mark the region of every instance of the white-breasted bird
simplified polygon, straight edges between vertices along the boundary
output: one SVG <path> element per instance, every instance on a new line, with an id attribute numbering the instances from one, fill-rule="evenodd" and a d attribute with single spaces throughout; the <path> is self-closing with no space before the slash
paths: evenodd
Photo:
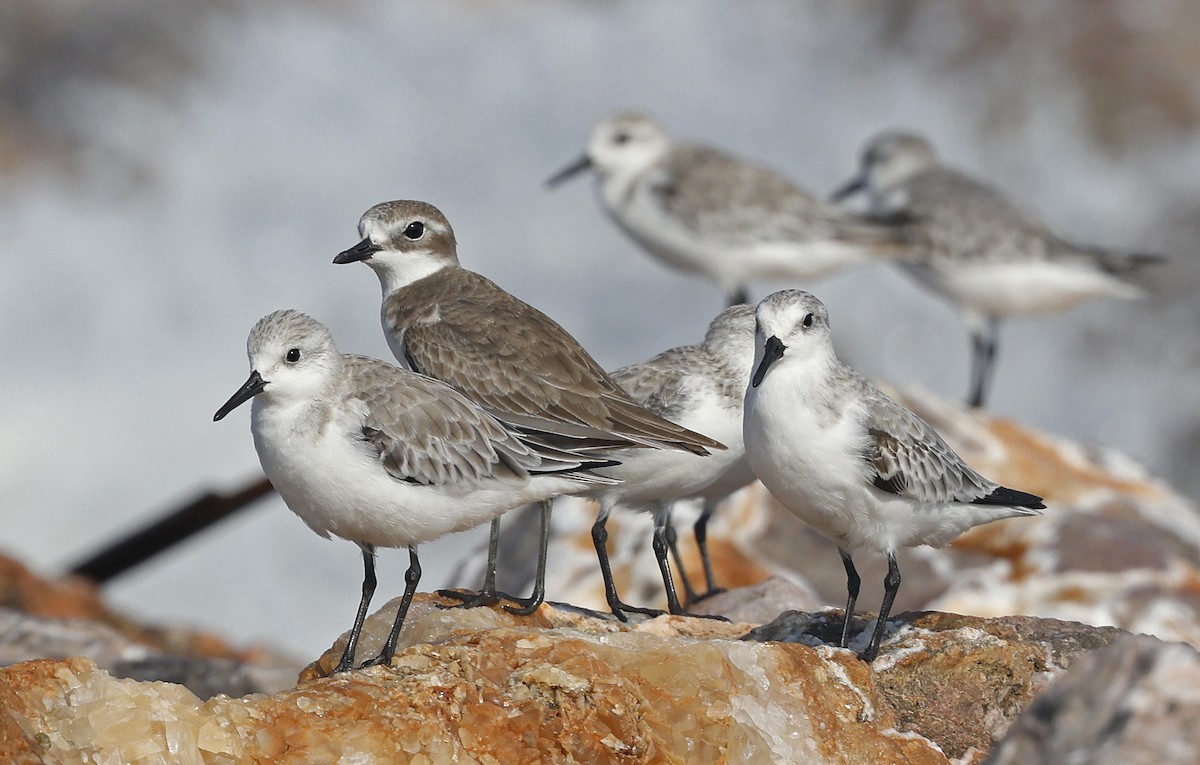
<path id="1" fill-rule="evenodd" d="M 972 526 L 1005 518 L 1032 515 L 1045 507 L 1040 497 L 1001 486 L 971 469 L 924 420 L 890 397 L 838 359 L 833 349 L 828 313 L 818 298 L 799 290 L 784 290 L 768 296 L 757 307 L 755 370 L 745 393 L 744 440 L 747 457 L 757 477 L 782 505 L 836 545 L 847 573 L 848 595 L 840 644 L 845 648 L 860 581 L 850 554 L 862 547 L 886 555 L 889 564 L 884 597 L 874 631 L 862 657 L 869 662 L 877 656 L 887 619 L 901 580 L 895 552 L 900 548 L 923 545 L 942 546 Z"/>
<path id="2" fill-rule="evenodd" d="M 972 368 L 968 404 L 977 407 L 985 405 L 998 343 L 998 322 L 1004 318 L 1061 312 L 1095 297 L 1135 298 L 1144 292 L 1127 278 L 1141 266 L 1166 260 L 1160 254 L 1113 251 L 1065 239 L 994 187 L 943 164 L 929 142 L 916 134 L 891 131 L 872 138 L 862 152 L 860 174 L 833 194 L 837 201 L 865 190 L 869 197 L 872 216 L 903 221 L 903 225 L 920 233 L 915 239 L 928 245 L 915 256 L 896 263 L 918 282 L 958 307 L 972 336 Z"/>
<path id="3" fill-rule="evenodd" d="M 410 561 L 402 603 L 382 652 L 363 665 L 389 662 L 421 574 L 416 545 L 493 520 L 508 509 L 612 481 L 590 471 L 615 462 L 550 446 L 504 423 L 449 385 L 370 358 L 339 353 L 326 327 L 296 310 L 280 310 L 259 319 L 249 335 L 247 350 L 252 370 L 247 382 L 213 415 L 218 421 L 246 400 L 252 400 L 251 429 L 262 468 L 289 508 L 320 536 L 347 539 L 361 547 L 364 565 L 362 596 L 343 656 L 335 671 L 352 669 L 355 649 L 376 583 L 374 559 L 376 547 L 408 547 Z"/>
<path id="4" fill-rule="evenodd" d="M 587 169 L 595 171 L 599 201 L 611 219 L 649 254 L 674 268 L 701 275 L 720 289 L 730 305 L 748 302 L 748 282 L 757 279 L 784 278 L 809 282 L 848 267 L 867 263 L 881 257 L 904 257 L 912 247 L 907 229 L 872 222 L 808 193 L 774 171 L 712 147 L 672 139 L 655 121 L 636 113 L 619 113 L 602 120 L 593 130 L 584 155 L 548 180 L 552 187 Z"/>

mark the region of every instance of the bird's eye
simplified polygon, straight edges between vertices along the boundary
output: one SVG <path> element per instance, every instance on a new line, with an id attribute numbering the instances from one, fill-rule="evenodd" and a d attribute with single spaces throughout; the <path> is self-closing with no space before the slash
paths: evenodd
<path id="1" fill-rule="evenodd" d="M 410 240 L 417 240 L 421 238 L 425 232 L 425 225 L 419 221 L 414 221 L 407 226 L 403 232 L 405 237 Z"/>
<path id="2" fill-rule="evenodd" d="M 293 348 L 288 350 L 285 356 L 285 360 L 289 363 L 295 363 L 299 361 L 301 357 L 301 351 L 297 348 Z"/>
<path id="3" fill-rule="evenodd" d="M 810 313 L 806 313 L 802 320 L 802 323 L 805 328 L 808 328 L 812 326 L 814 321 L 814 316 Z"/>
<path id="4" fill-rule="evenodd" d="M 618 145 L 622 145 L 626 143 L 631 139 L 631 135 L 626 131 L 619 131 L 613 136 L 614 143 Z"/>

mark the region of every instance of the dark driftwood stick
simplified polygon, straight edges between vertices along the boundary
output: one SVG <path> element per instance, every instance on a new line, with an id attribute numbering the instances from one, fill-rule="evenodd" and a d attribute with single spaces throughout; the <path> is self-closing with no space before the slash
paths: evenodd
<path id="1" fill-rule="evenodd" d="M 272 492 L 273 488 L 264 476 L 230 494 L 208 493 L 124 538 L 112 543 L 73 566 L 69 572 L 103 584 L 208 527 L 226 518 Z"/>

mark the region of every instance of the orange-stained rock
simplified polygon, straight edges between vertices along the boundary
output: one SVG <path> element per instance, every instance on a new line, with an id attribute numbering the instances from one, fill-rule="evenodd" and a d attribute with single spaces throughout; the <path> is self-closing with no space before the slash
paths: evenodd
<path id="1" fill-rule="evenodd" d="M 800 614 L 778 621 L 776 634 L 802 642 L 765 642 L 743 639 L 750 625 L 667 616 L 628 625 L 580 612 L 544 606 L 531 617 L 515 617 L 498 608 L 439 609 L 437 596 L 418 595 L 392 665 L 327 676 L 342 651 L 340 642 L 305 671 L 296 687 L 276 694 L 202 700 L 178 685 L 114 679 L 87 660 L 37 661 L 0 670 L 4 709 L 51 762 L 95 760 L 128 763 L 378 762 L 579 763 L 925 763 L 978 762 L 1020 709 L 1077 654 L 1108 642 L 1118 631 L 1031 619 L 989 620 L 937 614 L 906 614 L 894 624 L 880 659 L 868 667 L 853 652 L 822 645 L 816 636 L 835 630 L 837 613 Z M 371 656 L 386 633 L 396 606 L 395 600 L 367 621 L 360 658 Z"/>

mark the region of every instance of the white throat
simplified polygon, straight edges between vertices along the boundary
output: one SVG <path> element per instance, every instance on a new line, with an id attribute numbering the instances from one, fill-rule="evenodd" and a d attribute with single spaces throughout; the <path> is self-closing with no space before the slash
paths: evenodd
<path id="1" fill-rule="evenodd" d="M 425 253 L 392 253 L 384 259 L 374 257 L 367 261 L 379 278 L 384 298 L 396 291 L 440 271 L 451 264 L 445 259 L 432 257 Z"/>

